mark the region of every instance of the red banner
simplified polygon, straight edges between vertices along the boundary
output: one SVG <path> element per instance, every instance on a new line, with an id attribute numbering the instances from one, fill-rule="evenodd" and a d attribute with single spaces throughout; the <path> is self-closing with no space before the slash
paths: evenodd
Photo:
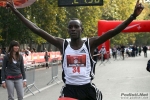
<path id="1" fill-rule="evenodd" d="M 41 63 L 45 62 L 44 55 L 45 57 L 45 52 L 39 52 L 37 53 L 32 53 L 27 56 L 24 54 L 23 55 L 24 60 L 24 64 L 31 63 Z M 48 56 L 50 54 L 49 62 L 50 61 L 52 61 L 54 59 L 61 60 L 62 58 L 60 57 L 62 57 L 60 52 L 48 52 Z"/>
<path id="2" fill-rule="evenodd" d="M 127 33 L 132 32 L 150 32 L 150 27 L 149 29 L 150 25 L 150 20 L 145 20 L 141 21 L 134 21 L 127 26 L 122 32 L 129 32 Z M 117 26 L 123 22 L 124 21 L 111 21 L 102 20 L 98 21 L 98 36 L 100 36 L 109 30 L 113 29 Z M 108 40 L 101 45 L 98 47 L 101 48 L 103 44 L 104 47 L 105 45 L 106 51 L 109 51 L 110 47 L 110 41 Z"/>
<path id="3" fill-rule="evenodd" d="M 18 8 L 24 8 L 29 6 L 33 4 L 36 0 L 13 0 L 14 4 L 15 7 Z M 7 0 L 0 0 L 0 5 L 1 7 L 5 7 L 6 5 Z"/>

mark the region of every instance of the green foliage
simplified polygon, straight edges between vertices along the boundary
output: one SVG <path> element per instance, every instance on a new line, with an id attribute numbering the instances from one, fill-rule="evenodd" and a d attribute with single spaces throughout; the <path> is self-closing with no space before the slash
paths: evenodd
<path id="1" fill-rule="evenodd" d="M 139 33 L 135 34 L 135 39 L 136 37 L 135 44 L 142 45 L 142 44 L 145 45 L 150 45 L 150 36 L 149 32 L 145 32 L 143 33 Z M 142 13 L 138 18 L 139 19 L 149 20 L 150 18 L 150 3 L 144 3 L 143 6 L 144 4 L 144 9 Z"/>
<path id="2" fill-rule="evenodd" d="M 104 5 L 102 6 L 89 6 L 69 7 L 57 7 L 58 0 L 37 0 L 34 4 L 29 7 L 24 8 L 19 10 L 24 16 L 33 22 L 38 26 L 52 35 L 55 36 L 63 38 L 67 38 L 69 37 L 67 31 L 67 24 L 71 17 L 72 18 L 78 18 L 82 21 L 84 29 L 84 34 L 83 32 L 82 37 L 90 37 L 97 36 L 97 26 L 98 20 L 124 20 L 128 18 L 133 12 L 134 7 L 136 2 L 136 0 L 104 0 Z M 21 43 L 29 43 L 34 41 L 35 43 L 40 44 L 47 42 L 47 41 L 40 37 L 34 34 L 18 20 L 18 18 L 8 9 L 2 8 L 1 6 L 0 11 L 0 43 L 2 46 L 7 45 L 9 44 L 11 40 L 17 40 Z M 143 34 L 119 34 L 111 39 L 111 43 L 112 45 L 119 44 L 131 44 L 138 43 L 143 39 L 139 38 L 142 37 L 146 36 Z M 146 3 L 146 10 L 149 14 L 143 14 L 139 16 L 139 19 L 149 19 L 150 13 L 149 9 L 150 5 Z M 148 41 L 150 39 L 148 39 L 144 41 Z M 150 43 L 148 42 L 143 42 L 146 43 Z"/>
<path id="3" fill-rule="evenodd" d="M 102 8 L 103 12 L 102 14 L 102 18 L 106 20 L 126 20 L 133 12 L 134 7 L 136 2 L 136 0 L 112 0 L 112 2 L 110 3 L 107 1 L 105 1 L 105 5 Z M 145 43 L 143 40 L 142 35 L 146 36 L 146 34 L 142 34 L 128 33 L 123 33 L 119 34 L 114 37 L 109 41 L 111 41 L 111 45 L 119 45 L 124 44 L 122 45 L 137 44 L 141 44 Z M 144 4 L 145 8 L 146 8 L 142 13 L 140 16 L 138 16 L 137 20 L 145 19 L 149 19 L 149 13 L 148 14 L 145 13 L 149 12 L 150 12 L 149 8 L 149 4 Z M 146 17 L 144 19 L 144 16 L 146 16 L 146 15 L 148 16 Z M 144 40 L 146 41 L 150 40 L 148 39 Z M 141 37 L 142 38 L 139 38 L 137 37 Z M 141 43 L 138 42 L 141 41 Z M 148 41 L 147 43 L 149 43 Z M 106 8 L 108 9 L 105 9 Z"/>

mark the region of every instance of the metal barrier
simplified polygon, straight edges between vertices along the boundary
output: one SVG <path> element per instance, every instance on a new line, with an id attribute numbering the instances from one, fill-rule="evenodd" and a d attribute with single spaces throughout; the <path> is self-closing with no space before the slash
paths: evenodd
<path id="1" fill-rule="evenodd" d="M 35 66 L 26 66 L 25 70 L 27 82 L 27 85 L 24 91 L 27 93 L 29 90 L 34 96 L 34 94 L 31 90 L 32 87 L 35 87 L 40 93 L 39 89 L 35 86 Z"/>
<path id="2" fill-rule="evenodd" d="M 117 50 L 115 57 L 114 61 L 115 60 L 117 60 L 121 59 L 120 53 L 121 52 Z"/>
<path id="3" fill-rule="evenodd" d="M 101 52 L 100 57 L 100 64 L 99 65 L 103 64 L 104 65 L 109 62 L 110 63 L 111 63 L 110 60 L 110 52 L 108 51 L 107 50 L 106 54 L 102 54 Z"/>
<path id="4" fill-rule="evenodd" d="M 118 53 L 117 57 L 118 59 L 123 60 L 125 59 L 125 52 L 123 55 L 121 51 L 118 51 L 117 55 Z"/>
<path id="5" fill-rule="evenodd" d="M 0 65 L 0 84 L 2 84 L 1 72 L 2 68 Z"/>
<path id="6" fill-rule="evenodd" d="M 102 65 L 106 65 L 104 63 L 104 54 L 100 53 L 100 61 L 101 61 L 99 65 L 104 64 Z"/>
<path id="7" fill-rule="evenodd" d="M 105 59 L 106 57 L 106 62 L 104 63 L 110 62 L 108 63 L 112 63 L 110 61 L 110 53 L 111 52 L 107 51 L 106 55 Z"/>
<path id="8" fill-rule="evenodd" d="M 1 72 L 2 68 L 3 56 L 0 56 L 0 84 L 2 84 Z"/>
<path id="9" fill-rule="evenodd" d="M 56 79 L 60 80 L 58 78 L 58 64 L 59 64 L 58 60 L 54 59 L 56 60 L 52 60 L 51 65 L 51 73 L 52 77 L 51 80 L 46 84 L 48 85 L 53 82 L 55 81 L 58 85 L 58 81 L 57 83 Z"/>

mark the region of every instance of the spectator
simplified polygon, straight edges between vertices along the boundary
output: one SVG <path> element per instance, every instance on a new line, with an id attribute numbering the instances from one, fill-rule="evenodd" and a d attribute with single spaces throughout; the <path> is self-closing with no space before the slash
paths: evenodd
<path id="1" fill-rule="evenodd" d="M 4 56 L 2 68 L 2 86 L 3 88 L 7 88 L 8 98 L 8 100 L 14 100 L 14 88 L 15 88 L 17 92 L 17 96 L 18 100 L 23 100 L 24 91 L 23 87 L 27 86 L 26 85 L 26 77 L 24 69 L 24 64 L 22 55 L 19 54 L 19 43 L 17 41 L 13 40 L 10 44 L 8 52 L 9 53 L 5 55 L 7 56 Z"/>
<path id="2" fill-rule="evenodd" d="M 141 48 L 142 49 L 140 45 L 138 49 L 139 55 L 140 57 L 141 55 L 141 50 L 142 52 Z"/>
<path id="3" fill-rule="evenodd" d="M 1 75 L 1 71 L 3 59 L 3 57 L 6 55 L 2 54 L 2 49 L 0 47 L 0 86 L 2 84 Z"/>
<path id="4" fill-rule="evenodd" d="M 25 54 L 25 50 L 24 49 L 20 49 L 19 53 L 23 56 Z"/>
<path id="5" fill-rule="evenodd" d="M 98 46 L 94 51 L 94 55 L 93 57 L 94 61 L 96 61 L 97 64 L 98 55 L 99 57 L 98 53 L 99 49 L 98 51 Z"/>
<path id="6" fill-rule="evenodd" d="M 135 56 L 139 55 L 138 54 L 138 48 L 139 47 L 135 46 Z"/>
<path id="7" fill-rule="evenodd" d="M 132 57 L 135 57 L 135 54 L 136 50 L 134 44 L 132 47 Z"/>
<path id="8" fill-rule="evenodd" d="M 117 59 L 117 48 L 114 46 L 112 49 L 112 55 L 114 59 Z"/>
<path id="9" fill-rule="evenodd" d="M 144 57 L 147 57 L 147 50 L 148 50 L 147 46 L 145 46 L 143 47 Z"/>
<path id="10" fill-rule="evenodd" d="M 35 48 L 32 48 L 31 51 L 31 53 L 35 53 L 36 52 Z"/>
<path id="11" fill-rule="evenodd" d="M 124 61 L 124 56 L 125 46 L 123 44 L 121 47 L 121 53 Z"/>
<path id="12" fill-rule="evenodd" d="M 6 54 L 6 49 L 5 46 L 2 50 L 2 54 Z"/>
<path id="13" fill-rule="evenodd" d="M 126 52 L 127 57 L 130 57 L 130 54 L 129 47 L 127 47 L 125 52 Z"/>
<path id="14" fill-rule="evenodd" d="M 43 48 L 45 49 L 42 51 L 46 52 L 47 50 L 47 48 Z"/>
<path id="15" fill-rule="evenodd" d="M 103 45 L 99 52 L 100 53 L 102 58 L 101 58 L 103 62 L 105 59 L 106 50 L 104 46 Z"/>
<path id="16" fill-rule="evenodd" d="M 25 54 L 27 57 L 30 53 L 31 55 L 30 48 L 31 47 L 27 47 L 27 49 L 25 49 Z"/>
<path id="17" fill-rule="evenodd" d="M 50 57 L 50 53 L 49 55 L 47 51 L 46 50 L 44 57 L 46 64 L 46 69 L 49 68 L 48 62 Z"/>

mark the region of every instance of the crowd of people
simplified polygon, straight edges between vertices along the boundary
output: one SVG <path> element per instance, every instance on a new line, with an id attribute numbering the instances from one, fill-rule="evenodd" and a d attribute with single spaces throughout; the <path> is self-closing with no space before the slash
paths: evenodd
<path id="1" fill-rule="evenodd" d="M 138 46 L 134 45 L 128 46 L 121 45 L 117 46 L 112 46 L 114 47 L 110 48 L 109 52 L 108 50 L 107 52 L 105 46 L 103 46 L 99 49 L 98 50 L 98 46 L 94 51 L 93 59 L 97 62 L 99 60 L 106 61 L 104 60 L 109 58 L 107 57 L 108 55 L 110 59 L 112 57 L 114 59 L 121 58 L 123 61 L 125 58 L 126 57 L 132 57 L 141 56 L 142 51 L 145 58 L 146 56 L 147 58 L 147 54 L 148 46 L 144 45 L 145 46 Z"/>
<path id="2" fill-rule="evenodd" d="M 126 55 L 126 57 L 132 57 L 141 56 L 142 51 L 144 55 L 144 57 L 147 57 L 147 53 L 148 47 L 146 45 L 142 46 L 130 45 L 132 46 L 125 46 L 121 45 L 123 46 L 115 46 L 110 49 L 111 54 L 113 55 L 111 56 L 115 59 L 117 59 L 117 56 L 122 56 L 124 60 L 124 56 Z"/>

